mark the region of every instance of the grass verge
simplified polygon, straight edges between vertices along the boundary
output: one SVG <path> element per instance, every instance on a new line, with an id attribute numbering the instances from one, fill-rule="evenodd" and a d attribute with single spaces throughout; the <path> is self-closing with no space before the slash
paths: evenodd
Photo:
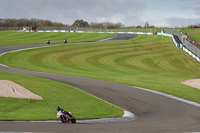
<path id="1" fill-rule="evenodd" d="M 92 96 L 80 90 L 59 82 L 48 80 L 42 78 L 27 76 L 23 75 L 0 72 L 0 79 L 9 80 L 13 81 L 23 86 L 33 92 L 43 97 L 45 100 L 40 100 L 22 99 L 12 98 L 0 97 L 0 120 L 52 120 L 56 119 L 56 111 L 57 105 L 67 110 L 72 112 L 75 118 L 80 119 L 104 118 L 115 117 L 121 117 L 123 114 L 123 110 L 117 107 L 107 103 Z"/>
<path id="2" fill-rule="evenodd" d="M 66 33 L 58 32 L 47 32 L 49 33 L 43 32 L 25 32 L 7 31 L 0 31 L 0 46 L 17 45 L 37 44 L 46 44 L 48 39 L 49 41 L 50 39 L 51 43 L 63 43 L 65 38 L 66 40 L 67 38 L 68 43 L 79 42 L 87 42 L 96 41 L 116 36 L 116 34 L 103 34 L 91 33 L 87 34 L 83 33 L 72 33 L 64 32 Z"/>
<path id="3" fill-rule="evenodd" d="M 196 41 L 200 43 L 200 33 L 196 33 L 196 34 L 189 35 L 196 40 Z"/>
<path id="4" fill-rule="evenodd" d="M 200 28 L 195 28 L 191 29 L 185 28 L 178 28 L 179 31 L 183 33 L 182 34 L 188 33 L 187 34 L 195 32 L 200 31 Z"/>

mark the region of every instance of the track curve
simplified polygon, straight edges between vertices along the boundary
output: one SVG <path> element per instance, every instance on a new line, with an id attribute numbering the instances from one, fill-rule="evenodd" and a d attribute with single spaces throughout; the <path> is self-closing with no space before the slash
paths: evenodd
<path id="1" fill-rule="evenodd" d="M 155 133 L 168 132 L 175 132 L 173 133 L 182 132 L 200 132 L 200 108 L 166 97 L 156 94 L 139 89 L 137 87 L 133 87 L 115 83 L 93 79 L 73 76 L 46 73 L 40 72 L 36 72 L 1 66 L 0 67 L 0 71 L 22 74 L 40 77 L 49 79 L 57 81 L 71 85 L 107 101 L 113 104 L 123 108 L 133 113 L 137 116 L 137 120 L 126 122 L 119 122 L 87 124 L 73 124 L 51 123 L 13 122 L 0 122 L 0 132 L 40 132 L 72 132 L 95 133 L 107 132 L 111 133 L 126 132 L 130 133 L 135 132 L 151 132 Z M 25 48 L 35 47 L 37 45 L 19 45 L 21 46 L 16 46 L 0 47 L 0 54 L 4 52 Z M 126 37 L 126 34 L 122 36 Z"/>

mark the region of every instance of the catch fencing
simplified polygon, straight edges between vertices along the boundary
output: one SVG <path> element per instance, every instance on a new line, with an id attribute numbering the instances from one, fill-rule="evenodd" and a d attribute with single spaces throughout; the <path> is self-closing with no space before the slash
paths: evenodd
<path id="1" fill-rule="evenodd" d="M 33 27 L 0 27 L 0 31 L 30 31 L 32 28 Z"/>
<path id="2" fill-rule="evenodd" d="M 21 31 L 23 28 L 24 27 L 0 27 L 0 31 Z"/>

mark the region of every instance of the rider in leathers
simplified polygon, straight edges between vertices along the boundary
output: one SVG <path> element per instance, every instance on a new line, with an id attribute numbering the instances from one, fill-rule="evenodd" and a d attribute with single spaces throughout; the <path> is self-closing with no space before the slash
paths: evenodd
<path id="1" fill-rule="evenodd" d="M 59 108 L 61 107 L 57 107 L 57 111 L 63 111 L 61 112 L 65 113 L 71 117 L 73 117 L 68 113 L 70 112 L 64 111 L 66 110 Z"/>

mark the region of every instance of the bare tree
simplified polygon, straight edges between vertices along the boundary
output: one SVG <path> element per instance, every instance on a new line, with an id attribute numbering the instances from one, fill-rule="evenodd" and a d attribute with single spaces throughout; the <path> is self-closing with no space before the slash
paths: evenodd
<path id="1" fill-rule="evenodd" d="M 64 24 L 57 22 L 53 22 L 49 20 L 44 20 L 32 18 L 33 19 L 28 19 L 24 18 L 18 19 L 6 18 L 8 19 L 0 19 L 0 26 L 3 27 L 20 27 L 27 26 L 31 27 L 44 26 L 64 26 Z"/>
<path id="2" fill-rule="evenodd" d="M 92 24 L 91 22 L 89 26 L 95 28 L 106 28 L 104 27 L 109 28 L 119 28 L 123 27 L 123 24 L 119 23 L 115 23 L 107 22 L 98 23 L 92 22 Z"/>

